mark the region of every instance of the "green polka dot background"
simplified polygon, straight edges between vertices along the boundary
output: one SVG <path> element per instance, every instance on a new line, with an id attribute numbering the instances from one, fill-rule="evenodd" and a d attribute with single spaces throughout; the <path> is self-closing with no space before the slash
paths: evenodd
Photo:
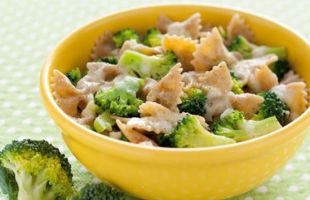
<path id="1" fill-rule="evenodd" d="M 76 28 L 98 17 L 120 10 L 142 5 L 161 3 L 191 3 L 201 3 L 202 1 L 169 0 L 171 1 L 156 0 L 140 1 L 136 0 L 126 1 L 116 1 L 82 0 L 52 0 L 27 0 L 23 1 L 13 0 L 0 0 L 0 7 L 1 12 L 0 25 L 0 111 L 0 148 L 12 140 L 28 138 L 37 139 L 45 139 L 59 148 L 61 152 L 65 153 L 73 167 L 74 181 L 78 188 L 89 182 L 96 180 L 75 158 L 64 144 L 60 135 L 60 131 L 47 114 L 41 103 L 38 84 L 40 68 L 44 60 L 59 40 Z M 247 193 L 232 199 L 249 200 L 291 200 L 310 200 L 310 137 L 308 137 L 301 148 L 290 162 L 267 182 Z M 305 9 L 310 8 L 310 0 L 297 1 L 289 0 L 266 0 L 254 1 L 242 0 L 238 1 L 222 0 L 211 0 L 203 2 L 237 7 L 260 13 L 275 19 L 295 29 L 308 39 L 310 39 L 310 13 Z M 0 200 L 4 200 L 8 198 L 0 193 Z"/>

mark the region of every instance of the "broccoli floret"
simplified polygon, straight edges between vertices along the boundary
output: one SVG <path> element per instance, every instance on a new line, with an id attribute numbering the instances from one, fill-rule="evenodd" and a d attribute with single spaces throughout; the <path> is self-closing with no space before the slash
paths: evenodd
<path id="1" fill-rule="evenodd" d="M 137 198 L 131 196 L 109 185 L 102 183 L 91 183 L 93 184 L 88 184 L 81 189 L 80 192 L 71 200 L 137 200 Z"/>
<path id="2" fill-rule="evenodd" d="M 205 94 L 199 89 L 193 88 L 192 88 L 188 91 L 187 91 L 185 95 L 181 97 L 182 103 L 178 105 L 180 112 L 186 112 L 197 115 L 201 115 L 202 116 L 206 114 L 205 104 L 206 100 L 207 99 Z"/>
<path id="3" fill-rule="evenodd" d="M 253 118 L 256 120 L 264 119 L 270 117 L 275 116 L 282 125 L 285 125 L 288 121 L 289 116 L 290 114 L 290 110 L 286 103 L 282 101 L 281 100 L 273 91 L 268 91 L 258 94 L 264 98 L 264 102 L 259 106 L 259 110 L 258 114 Z"/>
<path id="4" fill-rule="evenodd" d="M 164 54 L 159 55 L 149 56 L 136 52 L 130 50 L 126 50 L 122 55 L 119 61 L 119 63 L 121 66 L 126 68 L 131 75 L 137 76 L 143 78 L 151 77 L 152 78 L 158 80 L 160 79 L 168 73 L 171 68 L 172 67 L 176 64 L 177 60 L 177 58 L 175 54 L 171 51 L 169 51 Z"/>
<path id="5" fill-rule="evenodd" d="M 0 165 L 0 188 L 1 188 L 3 193 L 9 196 L 9 200 L 17 200 L 18 190 L 18 186 L 15 179 L 14 172 L 3 167 L 2 166 L 1 162 Z"/>
<path id="6" fill-rule="evenodd" d="M 253 53 L 253 47 L 255 47 L 255 51 L 259 52 L 259 55 L 262 56 L 268 54 L 273 54 L 277 55 L 279 60 L 284 60 L 286 56 L 286 48 L 284 47 L 272 47 L 261 45 L 263 46 L 258 46 L 254 45 L 249 42 L 248 42 L 246 38 L 240 35 L 234 39 L 228 48 L 231 51 L 236 51 L 242 54 L 242 56 L 246 59 L 251 58 Z"/>
<path id="7" fill-rule="evenodd" d="M 270 68 L 277 76 L 278 78 L 278 80 L 282 80 L 282 79 L 286 73 L 290 70 L 290 65 L 288 61 L 284 60 L 278 60 L 278 61 L 272 64 Z"/>
<path id="8" fill-rule="evenodd" d="M 82 74 L 79 68 L 74 68 L 76 69 L 73 69 L 66 73 L 66 75 L 74 86 L 76 86 L 77 82 L 82 78 Z"/>
<path id="9" fill-rule="evenodd" d="M 44 140 L 31 140 L 27 139 L 20 141 L 14 141 L 10 144 L 6 145 L 0 153 L 0 161 L 3 168 L 7 170 L 7 172 L 3 174 L 10 176 L 8 178 L 14 178 L 18 186 L 18 199 L 27 200 L 51 200 L 64 198 L 68 198 L 73 194 L 71 166 L 65 156 L 59 152 L 59 150 Z"/>
<path id="10" fill-rule="evenodd" d="M 112 114 L 123 117 L 133 117 L 139 115 L 138 110 L 139 106 L 144 102 L 135 96 L 144 83 L 143 79 L 135 78 L 137 77 L 125 76 L 121 81 L 116 82 L 114 86 L 106 90 L 102 90 L 95 95 L 95 103 L 104 111 L 108 111 Z"/>
<path id="11" fill-rule="evenodd" d="M 243 89 L 244 85 L 244 83 L 240 82 L 236 76 L 235 76 L 233 72 L 229 73 L 231 74 L 231 78 L 233 83 L 232 90 L 232 92 L 236 94 L 240 94 L 244 93 Z"/>
<path id="12" fill-rule="evenodd" d="M 137 32 L 133 29 L 129 28 L 126 28 L 120 31 L 115 33 L 112 38 L 116 47 L 119 48 L 121 47 L 126 40 L 131 40 L 133 39 L 137 41 L 138 43 L 139 41 L 139 36 Z"/>
<path id="13" fill-rule="evenodd" d="M 153 47 L 158 46 L 160 46 L 162 41 L 162 36 L 163 36 L 159 30 L 155 28 L 154 28 L 147 30 L 143 43 L 146 45 Z"/>
<path id="14" fill-rule="evenodd" d="M 109 112 L 103 112 L 103 113 L 96 117 L 96 119 L 94 121 L 94 125 L 93 125 L 96 132 L 101 133 L 103 133 L 105 131 L 112 131 L 112 128 L 115 124 L 115 120 L 112 119 Z"/>
<path id="15" fill-rule="evenodd" d="M 107 56 L 105 57 L 101 57 L 96 60 L 98 62 L 103 62 L 111 64 L 117 64 L 118 63 L 118 59 L 116 57 L 112 56 Z"/>
<path id="16" fill-rule="evenodd" d="M 188 114 L 180 121 L 178 123 L 176 127 L 172 133 L 163 136 L 158 140 L 162 146 L 182 148 L 186 148 L 205 147 L 223 145 L 235 143 L 234 140 L 226 137 L 213 134 L 208 131 L 201 125 L 199 120 L 193 115 Z"/>
<path id="17" fill-rule="evenodd" d="M 230 113 L 224 116 L 223 116 L 214 123 L 212 125 L 211 129 L 215 134 L 220 135 L 231 138 L 238 142 L 243 141 L 264 135 L 281 128 L 281 124 L 278 121 L 276 117 L 271 117 L 258 121 L 250 120 L 246 120 L 243 113 L 239 111 L 235 110 Z"/>
<path id="18" fill-rule="evenodd" d="M 263 46 L 259 46 L 261 47 L 257 47 L 259 48 L 263 55 L 269 54 L 273 54 L 277 55 L 278 59 L 280 60 L 284 60 L 286 57 L 286 48 L 284 47 L 275 47 Z"/>
<path id="19" fill-rule="evenodd" d="M 236 51 L 242 54 L 242 56 L 246 59 L 251 58 L 252 56 L 252 48 L 251 44 L 242 36 L 240 35 L 234 39 L 228 48 L 231 51 Z"/>

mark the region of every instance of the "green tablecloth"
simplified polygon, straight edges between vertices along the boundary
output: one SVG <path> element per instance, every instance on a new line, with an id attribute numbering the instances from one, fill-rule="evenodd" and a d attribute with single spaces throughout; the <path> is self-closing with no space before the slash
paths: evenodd
<path id="1" fill-rule="evenodd" d="M 13 139 L 30 138 L 48 140 L 60 148 L 62 152 L 66 153 L 73 166 L 75 184 L 80 187 L 94 179 L 67 149 L 62 140 L 58 129 L 45 111 L 41 103 L 38 86 L 38 80 L 40 67 L 44 59 L 58 41 L 75 28 L 93 19 L 117 10 L 153 3 L 182 2 L 203 2 L 198 0 L 194 1 L 174 0 L 167 1 L 159 0 L 141 1 L 137 0 L 125 1 L 73 0 L 0 0 L 0 7 L 1 14 L 0 19 L 0 143 L 0 148 Z M 246 200 L 259 199 L 268 199 L 281 200 L 285 199 L 304 200 L 310 200 L 310 137 L 290 162 L 269 181 L 252 191 L 237 198 Z M 310 0 L 278 0 L 261 0 L 257 1 L 243 0 L 236 1 L 224 0 L 203 1 L 223 5 L 230 5 L 258 12 L 274 18 L 292 27 L 310 39 L 310 15 L 309 11 L 310 5 Z M 0 200 L 7 198 L 0 194 Z"/>

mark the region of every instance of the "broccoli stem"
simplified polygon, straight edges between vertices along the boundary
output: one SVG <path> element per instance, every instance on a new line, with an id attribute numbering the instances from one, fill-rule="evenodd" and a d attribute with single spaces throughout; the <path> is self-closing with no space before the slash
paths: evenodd
<path id="1" fill-rule="evenodd" d="M 55 197 L 52 191 L 46 190 L 47 186 L 47 182 L 45 174 L 41 172 L 35 176 L 26 172 L 22 170 L 15 169 L 14 171 L 17 184 L 19 189 L 18 194 L 18 200 L 53 200 L 56 198 Z"/>

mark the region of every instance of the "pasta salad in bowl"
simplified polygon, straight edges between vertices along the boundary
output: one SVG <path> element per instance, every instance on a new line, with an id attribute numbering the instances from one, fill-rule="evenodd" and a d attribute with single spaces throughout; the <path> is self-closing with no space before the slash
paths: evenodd
<path id="1" fill-rule="evenodd" d="M 174 21 L 165 15 L 161 15 L 156 24 L 145 32 L 139 32 L 131 27 L 127 27 L 116 32 L 105 31 L 96 41 L 90 54 L 90 59 L 85 69 L 75 68 L 65 73 L 54 70 L 53 84 L 55 100 L 64 112 L 81 124 L 96 132 L 116 139 L 144 145 L 182 148 L 203 147 L 232 144 L 268 134 L 291 122 L 303 113 L 307 107 L 307 90 L 305 82 L 291 67 L 287 59 L 287 48 L 280 46 L 276 47 L 255 43 L 255 35 L 251 28 L 239 14 L 233 15 L 227 27 L 218 26 L 207 23 L 201 23 L 200 13 L 195 13 L 183 21 Z"/>
<path id="2" fill-rule="evenodd" d="M 307 99 L 310 79 L 310 53 L 309 42 L 289 28 L 259 15 L 235 9 L 208 5 L 175 4 L 137 8 L 109 15 L 89 23 L 70 34 L 58 44 L 44 64 L 41 72 L 40 86 L 43 102 L 48 112 L 60 128 L 64 141 L 77 159 L 95 176 L 116 186 L 133 195 L 143 199 L 185 199 L 225 199 L 251 190 L 270 178 L 291 158 L 304 139 L 310 122 L 310 116 Z"/>

